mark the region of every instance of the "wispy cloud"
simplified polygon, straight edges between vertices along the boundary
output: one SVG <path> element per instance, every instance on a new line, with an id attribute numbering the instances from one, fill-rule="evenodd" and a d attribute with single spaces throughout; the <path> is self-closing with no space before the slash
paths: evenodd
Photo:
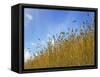
<path id="1" fill-rule="evenodd" d="M 37 43 L 33 42 L 31 44 L 34 50 L 38 50 L 39 49 L 40 50 L 46 46 L 46 41 L 42 40 L 39 42 L 35 42 Z"/>
<path id="2" fill-rule="evenodd" d="M 30 44 L 34 47 L 36 47 L 37 44 L 33 42 Z"/>
<path id="3" fill-rule="evenodd" d="M 33 19 L 32 15 L 27 13 L 25 16 L 28 18 L 26 19 L 32 20 Z"/>

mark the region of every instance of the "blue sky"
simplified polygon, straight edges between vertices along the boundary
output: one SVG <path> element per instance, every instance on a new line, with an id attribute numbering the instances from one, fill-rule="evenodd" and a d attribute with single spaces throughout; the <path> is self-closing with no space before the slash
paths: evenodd
<path id="1" fill-rule="evenodd" d="M 25 49 L 29 48 L 31 51 L 35 53 L 36 52 L 39 50 L 37 46 L 37 44 L 38 46 L 40 42 L 42 44 L 39 46 L 46 46 L 46 43 L 48 39 L 48 37 L 52 37 L 51 36 L 63 31 L 64 32 L 68 32 L 68 30 L 73 28 L 74 29 L 78 29 L 80 28 L 80 24 L 81 26 L 84 20 L 85 22 L 87 19 L 88 23 L 87 23 L 88 25 L 91 21 L 91 19 L 94 15 L 94 12 L 88 12 L 80 11 L 76 11 L 66 10 L 68 11 L 62 10 L 63 11 L 59 10 L 41 9 L 25 8 L 24 11 L 24 49 Z"/>

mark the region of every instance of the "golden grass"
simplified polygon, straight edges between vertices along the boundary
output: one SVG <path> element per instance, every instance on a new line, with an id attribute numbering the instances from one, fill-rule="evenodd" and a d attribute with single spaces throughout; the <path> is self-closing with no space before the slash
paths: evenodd
<path id="1" fill-rule="evenodd" d="M 75 66 L 79 66 L 94 65 L 94 26 L 92 25 L 90 25 L 87 29 L 82 26 L 81 27 L 79 31 L 78 32 L 76 28 L 76 30 L 72 30 L 71 32 L 60 32 L 58 35 L 54 36 L 53 34 L 52 38 L 54 39 L 49 38 L 49 41 L 47 43 L 47 48 L 44 48 L 42 51 L 44 52 L 39 55 L 40 56 L 35 56 L 35 58 L 31 58 L 24 63 L 24 69 L 31 69 L 44 68 L 59 67 L 66 67 Z M 54 42 L 54 44 L 52 44 L 52 39 Z"/>

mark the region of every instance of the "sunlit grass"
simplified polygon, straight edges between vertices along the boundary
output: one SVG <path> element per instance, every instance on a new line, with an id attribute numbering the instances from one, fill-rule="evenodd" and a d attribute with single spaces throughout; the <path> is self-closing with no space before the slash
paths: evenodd
<path id="1" fill-rule="evenodd" d="M 86 29 L 83 23 L 83 27 L 82 25 L 79 30 L 77 29 L 73 29 L 68 32 L 61 32 L 56 35 L 53 35 L 52 38 L 48 38 L 49 41 L 47 43 L 47 47 L 42 49 L 42 50 L 38 56 L 35 56 L 33 59 L 32 57 L 24 63 L 24 69 L 31 69 L 42 68 L 59 67 L 66 67 L 75 66 L 79 66 L 94 65 L 94 26 L 93 24 L 89 25 Z M 53 44 L 52 42 L 53 40 Z"/>

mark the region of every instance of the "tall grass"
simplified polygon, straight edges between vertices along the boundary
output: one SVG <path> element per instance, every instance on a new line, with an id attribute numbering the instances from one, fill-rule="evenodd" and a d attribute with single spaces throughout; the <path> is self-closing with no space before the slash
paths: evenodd
<path id="1" fill-rule="evenodd" d="M 68 32 L 61 32 L 56 35 L 53 35 L 52 38 L 48 38 L 49 41 L 47 43 L 47 47 L 43 48 L 40 52 L 38 56 L 33 55 L 36 57 L 32 58 L 32 57 L 24 63 L 24 69 L 33 69 L 42 68 L 59 67 L 63 67 L 78 66 L 93 65 L 94 63 L 94 24 L 91 24 L 87 26 L 87 25 L 83 23 L 83 24 L 78 31 L 78 29 L 73 29 Z"/>

